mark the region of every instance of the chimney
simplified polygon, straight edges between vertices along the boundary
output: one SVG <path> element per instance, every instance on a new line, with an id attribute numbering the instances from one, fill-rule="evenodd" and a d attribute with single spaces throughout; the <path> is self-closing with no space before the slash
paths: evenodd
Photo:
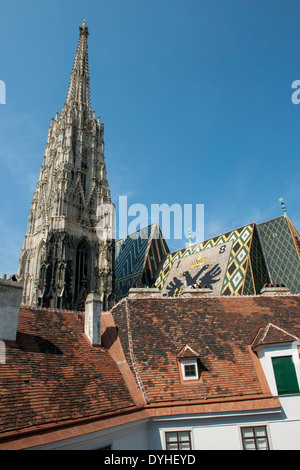
<path id="1" fill-rule="evenodd" d="M 143 288 L 130 288 L 129 290 L 128 297 L 131 298 L 153 297 L 161 297 L 161 291 L 157 288 L 150 288 L 147 287 Z"/>
<path id="2" fill-rule="evenodd" d="M 101 296 L 97 293 L 90 293 L 87 297 L 85 303 L 85 321 L 84 330 L 86 335 L 93 346 L 101 346 Z"/>
<path id="3" fill-rule="evenodd" d="M 23 286 L 21 283 L 15 281 L 9 280 L 4 279 L 0 279 L 0 340 L 16 341 L 18 321 L 19 315 L 20 304 L 22 296 Z"/>
<path id="4" fill-rule="evenodd" d="M 282 284 L 281 285 L 277 284 L 273 285 L 274 284 L 264 284 L 264 286 L 260 293 L 260 295 L 265 296 L 272 296 L 287 295 L 291 295 L 289 288 L 288 288 Z"/>
<path id="5" fill-rule="evenodd" d="M 209 297 L 213 294 L 213 290 L 209 288 L 205 285 L 202 287 L 199 283 L 198 285 L 194 285 L 188 286 L 183 288 L 182 292 L 181 297 Z"/>

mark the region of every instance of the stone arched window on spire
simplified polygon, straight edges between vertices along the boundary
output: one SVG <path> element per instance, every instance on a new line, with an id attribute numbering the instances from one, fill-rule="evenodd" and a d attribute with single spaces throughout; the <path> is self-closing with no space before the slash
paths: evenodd
<path id="1" fill-rule="evenodd" d="M 42 264 L 45 262 L 46 247 L 45 242 L 43 239 L 40 243 L 37 256 L 37 260 L 36 271 L 35 275 L 38 280 L 40 279 L 40 272 Z"/>
<path id="2" fill-rule="evenodd" d="M 81 166 L 81 183 L 82 189 L 84 194 L 86 194 L 87 186 L 87 177 L 88 167 L 87 163 L 88 159 L 88 150 L 86 149 L 84 149 L 82 157 Z"/>
<path id="3" fill-rule="evenodd" d="M 104 294 L 103 297 L 102 305 L 102 309 L 103 311 L 107 311 L 108 309 L 108 303 L 107 294 Z"/>
<path id="4" fill-rule="evenodd" d="M 46 271 L 47 269 L 46 264 L 42 264 L 40 268 L 39 275 L 38 293 L 38 297 L 41 298 L 43 297 L 45 291 L 46 283 Z"/>
<path id="5" fill-rule="evenodd" d="M 109 294 L 108 297 L 108 310 L 112 309 L 113 305 L 114 307 L 115 299 L 113 294 Z"/>
<path id="6" fill-rule="evenodd" d="M 88 291 L 89 280 L 88 277 L 88 269 L 89 263 L 90 249 L 88 244 L 85 240 L 81 240 L 81 241 L 78 245 L 76 252 L 76 260 L 75 283 L 75 302 L 78 309 L 82 308 L 84 302 Z"/>

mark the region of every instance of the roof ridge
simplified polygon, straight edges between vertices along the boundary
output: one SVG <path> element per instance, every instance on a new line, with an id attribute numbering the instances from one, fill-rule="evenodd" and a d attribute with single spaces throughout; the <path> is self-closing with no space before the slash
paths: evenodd
<path id="1" fill-rule="evenodd" d="M 131 331 L 130 324 L 130 313 L 128 307 L 128 302 L 126 301 L 125 307 L 126 313 L 127 331 L 128 337 L 128 341 L 130 357 L 136 380 L 139 388 L 143 396 L 144 400 L 146 404 L 149 404 L 150 402 L 140 374 L 137 365 L 133 349 L 133 344 Z"/>
<path id="2" fill-rule="evenodd" d="M 261 339 L 261 342 L 263 342 L 267 335 L 271 327 L 275 328 L 280 331 L 286 335 L 291 337 L 295 339 L 296 340 L 300 341 L 300 339 L 294 335 L 291 334 L 279 327 L 270 322 L 265 329 L 265 332 Z"/>
<path id="3" fill-rule="evenodd" d="M 41 310 L 54 312 L 58 312 L 84 314 L 84 311 L 72 310 L 64 309 L 43 307 L 28 305 L 24 304 L 20 304 L 20 308 L 23 308 L 37 310 Z"/>
<path id="4" fill-rule="evenodd" d="M 196 247 L 198 245 L 204 244 L 214 239 L 217 239 L 223 236 L 228 233 L 229 234 L 238 230 L 244 229 L 245 228 L 249 226 L 253 226 L 257 223 L 253 221 L 254 222 L 247 223 L 249 224 L 242 225 L 233 229 L 230 229 L 218 234 L 219 235 L 212 236 L 202 241 L 199 241 L 194 243 L 190 246 L 186 247 L 183 247 L 179 249 L 169 253 L 170 255 L 174 255 L 180 251 L 185 251 L 190 248 L 192 247 Z"/>
<path id="5" fill-rule="evenodd" d="M 181 356 L 185 351 L 187 351 L 188 348 L 192 354 L 196 357 L 200 357 L 200 354 L 193 349 L 192 347 L 187 344 L 178 352 L 177 357 Z"/>
<path id="6" fill-rule="evenodd" d="M 211 294 L 209 297 L 210 299 L 213 298 L 242 299 L 243 298 L 262 298 L 266 299 L 267 298 L 269 299 L 275 297 L 273 298 L 283 297 L 287 298 L 292 297 L 300 297 L 300 294 L 279 294 L 273 295 L 263 296 L 259 294 L 251 295 L 223 295 Z M 161 300 L 175 300 L 186 299 L 189 297 L 180 296 L 182 295 L 176 296 L 168 296 L 154 297 L 150 295 L 149 296 L 143 295 L 143 297 L 140 297 L 130 298 L 130 300 L 152 299 Z M 207 298 L 207 296 L 203 295 L 203 297 L 199 296 L 196 298 Z M 123 297 L 118 303 L 122 300 L 124 299 Z M 118 304 L 116 304 L 113 308 L 117 305 Z M 127 298 L 129 297 L 125 297 L 125 299 Z"/>
<path id="7" fill-rule="evenodd" d="M 160 228 L 157 222 L 153 222 L 155 223 L 150 224 L 146 226 L 145 226 L 139 230 L 136 230 L 136 231 L 129 234 L 124 237 L 121 238 L 115 241 L 115 243 L 118 243 L 138 233 L 142 232 L 142 231 L 154 226 L 157 225 L 160 231 Z M 150 235 L 151 237 L 151 232 Z"/>

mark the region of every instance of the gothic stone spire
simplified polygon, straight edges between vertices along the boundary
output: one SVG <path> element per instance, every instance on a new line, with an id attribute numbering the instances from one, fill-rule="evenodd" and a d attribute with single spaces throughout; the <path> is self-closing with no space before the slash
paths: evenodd
<path id="1" fill-rule="evenodd" d="M 90 81 L 89 74 L 88 51 L 88 41 L 87 43 L 89 32 L 84 19 L 83 25 L 79 27 L 80 35 L 77 49 L 71 74 L 68 92 L 63 111 L 68 111 L 71 107 L 76 113 L 83 112 L 89 114 L 91 113 L 90 98 Z"/>
<path id="2" fill-rule="evenodd" d="M 60 117 L 58 112 L 50 124 L 43 162 L 41 166 L 39 179 L 29 213 L 28 228 L 20 258 L 18 273 L 24 284 L 23 304 L 81 310 L 88 292 L 98 292 L 102 299 L 102 308 L 107 309 L 114 301 L 114 241 L 99 239 L 97 231 L 98 218 L 96 210 L 112 203 L 106 173 L 104 154 L 104 124 L 91 112 L 90 99 L 87 38 L 88 40 L 88 28 L 85 22 L 79 29 L 80 34 L 67 96 Z"/>

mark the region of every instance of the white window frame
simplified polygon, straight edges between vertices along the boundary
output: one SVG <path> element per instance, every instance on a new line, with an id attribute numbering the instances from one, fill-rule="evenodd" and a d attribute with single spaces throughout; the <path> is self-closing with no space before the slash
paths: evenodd
<path id="1" fill-rule="evenodd" d="M 181 364 L 182 376 L 183 380 L 198 380 L 199 378 L 199 374 L 198 363 L 197 359 L 182 359 L 180 360 Z M 196 374 L 195 376 L 186 376 L 185 373 L 185 366 L 187 365 L 193 365 L 195 366 Z"/>

